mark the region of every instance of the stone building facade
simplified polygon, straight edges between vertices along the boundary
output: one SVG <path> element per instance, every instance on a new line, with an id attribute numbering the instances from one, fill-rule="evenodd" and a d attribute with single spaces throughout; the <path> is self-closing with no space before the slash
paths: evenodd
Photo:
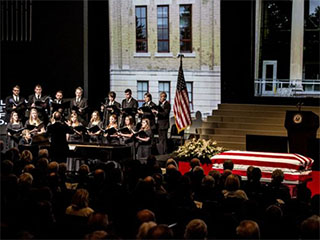
<path id="1" fill-rule="evenodd" d="M 109 0 L 110 44 L 110 89 L 116 92 L 118 101 L 124 98 L 124 90 L 129 87 L 133 93 L 133 97 L 142 100 L 143 93 L 147 91 L 152 94 L 154 103 L 158 102 L 160 91 L 165 90 L 170 94 L 169 99 L 172 105 L 174 100 L 179 64 L 178 54 L 184 54 L 183 63 L 184 74 L 188 89 L 192 112 L 201 111 L 204 116 L 211 113 L 212 109 L 216 109 L 221 100 L 220 61 L 220 0 Z M 181 11 L 181 6 L 188 6 L 191 11 L 191 34 L 192 48 L 188 51 L 180 51 Z M 159 7 L 167 7 L 168 33 L 168 52 L 158 52 Z M 146 42 L 147 46 L 144 52 L 138 51 L 136 40 L 137 23 L 136 19 L 140 8 L 144 8 L 146 20 L 145 28 L 147 37 Z"/>

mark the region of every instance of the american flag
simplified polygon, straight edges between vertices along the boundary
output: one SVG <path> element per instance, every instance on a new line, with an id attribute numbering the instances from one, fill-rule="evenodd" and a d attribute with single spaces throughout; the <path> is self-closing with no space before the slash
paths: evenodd
<path id="1" fill-rule="evenodd" d="M 192 123 L 191 118 L 189 103 L 188 93 L 182 67 L 182 56 L 181 58 L 177 83 L 177 87 L 175 96 L 173 109 L 174 111 L 175 122 L 178 132 L 179 133 Z"/>

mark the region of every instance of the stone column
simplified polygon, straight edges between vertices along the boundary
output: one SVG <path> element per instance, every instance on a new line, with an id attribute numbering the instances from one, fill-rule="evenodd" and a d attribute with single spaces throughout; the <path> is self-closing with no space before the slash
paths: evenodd
<path id="1" fill-rule="evenodd" d="M 302 85 L 303 67 L 303 48 L 304 26 L 304 1 L 300 0 L 293 0 L 292 13 L 291 39 L 291 43 L 290 66 L 290 82 L 295 86 L 294 89 L 296 91 L 303 91 Z"/>

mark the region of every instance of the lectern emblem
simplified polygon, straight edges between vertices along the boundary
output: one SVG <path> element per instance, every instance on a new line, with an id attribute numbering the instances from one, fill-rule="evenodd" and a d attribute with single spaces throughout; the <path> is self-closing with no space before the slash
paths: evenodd
<path id="1" fill-rule="evenodd" d="M 299 114 L 295 114 L 293 118 L 293 122 L 297 124 L 301 123 L 302 121 L 302 115 L 298 113 Z"/>

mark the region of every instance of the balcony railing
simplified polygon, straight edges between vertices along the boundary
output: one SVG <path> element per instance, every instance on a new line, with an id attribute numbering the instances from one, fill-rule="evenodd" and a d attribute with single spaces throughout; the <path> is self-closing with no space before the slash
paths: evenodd
<path id="1" fill-rule="evenodd" d="M 264 96 L 287 97 L 316 97 L 320 98 L 320 79 L 305 79 L 301 81 L 295 81 L 287 79 L 275 79 L 277 80 L 271 79 L 255 79 L 255 96 Z"/>

